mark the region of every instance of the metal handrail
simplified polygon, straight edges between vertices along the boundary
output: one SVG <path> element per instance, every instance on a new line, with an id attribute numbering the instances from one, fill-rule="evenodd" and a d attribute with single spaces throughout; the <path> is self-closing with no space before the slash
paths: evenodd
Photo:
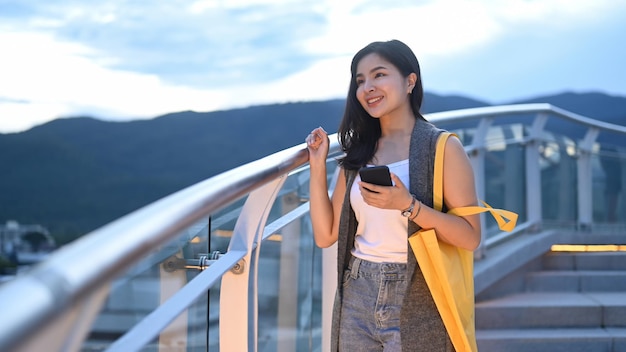
<path id="1" fill-rule="evenodd" d="M 308 160 L 308 153 L 304 145 L 298 145 L 218 175 L 184 189 L 140 209 L 88 234 L 56 251 L 46 260 L 33 268 L 30 272 L 2 285 L 0 289 L 0 301 L 3 305 L 0 323 L 0 351 L 10 350 L 26 339 L 29 334 L 42 328 L 59 317 L 75 303 L 89 296 L 90 292 L 103 287 L 137 263 L 148 253 L 176 238 L 179 232 L 210 214 L 244 196 L 253 190 L 305 164 Z M 339 149 L 338 142 L 331 145 L 333 152 Z M 21 299 L 26 291 L 32 299 L 26 300 Z M 5 302 L 17 302 L 8 306 Z"/>
<path id="2" fill-rule="evenodd" d="M 174 239 L 180 231 L 240 198 L 257 188 L 308 163 L 308 154 L 304 144 L 293 147 L 210 178 L 173 194 L 140 209 L 88 234 L 55 252 L 46 260 L 27 273 L 0 287 L 0 300 L 2 315 L 0 322 L 0 350 L 10 350 L 39 330 L 48 326 L 82 301 L 107 288 L 111 281 L 133 266 L 154 249 Z M 553 114 L 595 128 L 626 134 L 626 127 L 595 120 L 563 110 L 547 104 L 525 104 L 468 109 L 428 114 L 427 119 L 435 124 L 476 119 L 490 116 L 535 113 Z M 337 153 L 340 149 L 335 135 L 331 135 L 331 152 Z M 27 300 L 21 299 L 26 291 L 32 297 Z"/>
<path id="3" fill-rule="evenodd" d="M 570 112 L 547 103 L 535 103 L 531 104 L 523 104 L 505 105 L 475 108 L 463 109 L 427 114 L 428 120 L 434 123 L 449 123 L 479 119 L 500 115 L 527 114 L 531 114 L 546 113 L 559 116 L 565 119 L 584 125 L 608 131 L 619 133 L 626 134 L 626 126 L 618 125 L 602 121 L 592 119 L 588 117 Z"/>

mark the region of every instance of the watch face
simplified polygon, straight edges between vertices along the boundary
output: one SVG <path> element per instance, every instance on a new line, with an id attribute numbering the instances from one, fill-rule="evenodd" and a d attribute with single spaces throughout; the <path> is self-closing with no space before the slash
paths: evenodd
<path id="1" fill-rule="evenodd" d="M 407 217 L 409 217 L 411 215 L 411 211 L 403 211 L 402 214 L 402 216 Z"/>

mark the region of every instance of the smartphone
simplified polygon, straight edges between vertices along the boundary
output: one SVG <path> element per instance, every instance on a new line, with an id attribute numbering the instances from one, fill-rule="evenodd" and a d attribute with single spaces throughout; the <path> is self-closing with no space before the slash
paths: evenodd
<path id="1" fill-rule="evenodd" d="M 378 185 L 387 186 L 392 186 L 392 182 L 390 174 L 389 169 L 386 165 L 381 165 L 383 166 L 364 167 L 359 170 L 359 173 L 362 181 Z"/>

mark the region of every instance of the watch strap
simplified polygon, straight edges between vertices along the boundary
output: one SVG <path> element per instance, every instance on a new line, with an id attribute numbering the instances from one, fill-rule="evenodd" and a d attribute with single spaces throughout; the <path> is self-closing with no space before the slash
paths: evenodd
<path id="1" fill-rule="evenodd" d="M 416 198 L 415 196 L 411 194 L 412 198 L 411 204 L 410 204 L 409 208 L 406 209 L 401 212 L 402 216 L 407 217 L 409 217 L 412 213 L 416 203 Z"/>

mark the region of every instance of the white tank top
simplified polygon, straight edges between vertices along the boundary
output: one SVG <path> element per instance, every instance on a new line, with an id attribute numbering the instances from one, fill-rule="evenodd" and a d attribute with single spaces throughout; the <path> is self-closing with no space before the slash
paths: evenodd
<path id="1" fill-rule="evenodd" d="M 407 235 L 408 219 L 401 215 L 401 211 L 397 209 L 382 209 L 367 205 L 362 198 L 358 185 L 360 179 L 358 173 L 350 191 L 350 201 L 358 222 L 352 254 L 359 258 L 374 262 L 384 262 L 407 263 Z M 408 159 L 387 165 L 392 173 L 397 175 L 407 188 L 409 187 Z"/>

